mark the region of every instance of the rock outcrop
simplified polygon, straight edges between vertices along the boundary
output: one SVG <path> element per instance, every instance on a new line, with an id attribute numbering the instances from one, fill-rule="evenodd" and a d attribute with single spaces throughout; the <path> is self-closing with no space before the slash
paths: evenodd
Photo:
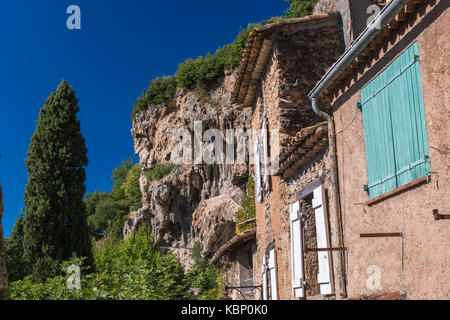
<path id="1" fill-rule="evenodd" d="M 4 300 L 7 299 L 6 289 L 7 285 L 7 278 L 6 265 L 4 261 L 0 255 L 0 300 Z M 0 185 L 0 253 L 4 250 L 3 231 L 2 225 L 1 221 L 4 210 L 3 204 L 2 189 Z"/>
<path id="2" fill-rule="evenodd" d="M 175 98 L 169 102 L 155 105 L 146 111 L 138 113 L 133 123 L 132 134 L 134 138 L 135 152 L 139 155 L 142 171 L 140 185 L 143 196 L 143 207 L 131 215 L 124 228 L 124 237 L 128 236 L 144 225 L 150 226 L 157 245 L 164 251 L 172 251 L 185 268 L 191 267 L 190 250 L 196 241 L 202 242 L 205 256 L 209 256 L 234 235 L 234 212 L 239 209 L 242 193 L 248 178 L 247 165 L 205 164 L 181 163 L 167 176 L 160 181 L 148 181 L 146 173 L 157 164 L 166 164 L 171 162 L 178 142 L 173 138 L 173 129 L 183 129 L 194 137 L 194 123 L 201 121 L 202 134 L 209 129 L 218 129 L 225 138 L 227 129 L 245 129 L 247 116 L 243 111 L 233 108 L 230 102 L 231 89 L 235 76 L 228 74 L 223 80 L 219 81 L 208 98 L 200 97 L 193 92 L 179 89 Z"/>

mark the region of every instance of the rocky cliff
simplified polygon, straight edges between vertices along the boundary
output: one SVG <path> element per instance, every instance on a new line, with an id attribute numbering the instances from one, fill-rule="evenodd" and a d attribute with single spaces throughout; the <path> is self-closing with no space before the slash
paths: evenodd
<path id="1" fill-rule="evenodd" d="M 3 300 L 7 298 L 6 290 L 7 284 L 7 277 L 6 266 L 4 261 L 0 256 L 0 300 Z M 3 234 L 3 230 L 1 222 L 2 217 L 4 209 L 3 205 L 2 190 L 1 185 L 0 188 L 0 254 L 4 249 Z"/>
<path id="2" fill-rule="evenodd" d="M 156 165 L 170 163 L 177 143 L 172 135 L 174 129 L 185 129 L 193 138 L 195 122 L 201 121 L 203 133 L 209 129 L 217 129 L 225 135 L 227 129 L 245 129 L 247 116 L 243 111 L 232 108 L 230 102 L 231 90 L 236 77 L 228 74 L 216 84 L 209 97 L 200 97 L 194 92 L 179 89 L 175 98 L 168 102 L 150 107 L 147 111 L 138 113 L 133 122 L 132 133 L 135 145 L 135 153 L 139 155 L 142 171 L 140 185 L 143 196 L 143 207 L 131 215 L 124 228 L 124 237 L 128 236 L 144 225 L 150 226 L 157 245 L 164 251 L 172 251 L 185 268 L 191 267 L 190 250 L 196 241 L 202 242 L 205 256 L 210 256 L 222 245 L 235 235 L 234 214 L 240 207 L 244 186 L 248 179 L 247 165 L 205 164 L 180 164 L 168 175 L 159 181 L 149 181 L 146 173 Z"/>

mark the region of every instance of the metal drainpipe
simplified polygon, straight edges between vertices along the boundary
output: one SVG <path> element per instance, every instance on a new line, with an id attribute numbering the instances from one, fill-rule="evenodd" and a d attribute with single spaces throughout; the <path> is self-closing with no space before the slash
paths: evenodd
<path id="1" fill-rule="evenodd" d="M 311 99 L 312 103 L 312 107 L 315 113 L 328 121 L 328 131 L 330 150 L 331 166 L 330 170 L 332 179 L 331 186 L 333 196 L 336 221 L 334 225 L 334 233 L 338 235 L 338 239 L 337 247 L 343 247 L 343 238 L 342 221 L 340 211 L 340 201 L 338 177 L 337 164 L 337 155 L 335 131 L 335 125 L 333 116 L 321 110 L 317 106 L 317 97 Z M 347 298 L 345 268 L 344 255 L 342 251 L 337 252 L 338 258 L 338 274 L 341 291 L 339 293 L 339 298 Z"/>

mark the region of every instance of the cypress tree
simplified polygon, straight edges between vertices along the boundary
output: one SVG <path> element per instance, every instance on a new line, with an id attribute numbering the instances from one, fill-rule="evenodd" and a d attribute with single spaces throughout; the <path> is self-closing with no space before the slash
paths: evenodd
<path id="1" fill-rule="evenodd" d="M 51 93 L 40 112 L 35 133 L 33 134 L 27 154 L 26 164 L 28 175 L 28 181 L 25 192 L 25 200 L 26 212 L 24 222 L 24 256 L 35 263 L 34 272 L 45 278 L 53 267 L 57 268 L 54 263 L 70 259 L 74 253 L 80 257 L 87 257 L 88 264 L 92 265 L 92 256 L 91 245 L 88 228 L 86 210 L 82 199 L 86 190 L 85 183 L 86 177 L 84 168 L 88 163 L 85 141 L 80 131 L 80 123 L 76 116 L 79 110 L 78 103 L 73 90 L 64 79 L 58 87 L 55 93 Z"/>

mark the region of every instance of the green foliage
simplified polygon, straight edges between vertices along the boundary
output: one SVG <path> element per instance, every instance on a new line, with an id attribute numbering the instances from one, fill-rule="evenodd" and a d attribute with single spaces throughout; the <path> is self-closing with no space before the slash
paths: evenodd
<path id="1" fill-rule="evenodd" d="M 285 0 L 290 3 L 290 8 L 285 11 L 285 16 L 288 18 L 298 18 L 306 16 L 312 14 L 313 10 L 315 6 L 319 0 Z"/>
<path id="2" fill-rule="evenodd" d="M 5 261 L 8 273 L 8 281 L 16 281 L 22 279 L 26 276 L 30 274 L 32 270 L 31 268 L 32 266 L 30 262 L 23 254 L 23 239 L 24 235 L 23 226 L 24 225 L 22 212 L 19 217 L 16 221 L 15 225 L 12 231 L 11 231 L 9 239 L 5 239 L 5 246 L 4 250 L 1 255 Z"/>
<path id="3" fill-rule="evenodd" d="M 94 238 L 99 239 L 104 231 L 108 228 L 108 223 L 115 218 L 116 213 L 119 209 L 118 204 L 112 197 L 109 193 L 101 193 L 97 191 L 93 194 L 88 194 L 85 199 L 86 207 L 91 207 L 88 211 L 88 223 L 91 233 L 96 237 Z"/>
<path id="4" fill-rule="evenodd" d="M 195 297 L 195 299 L 202 300 L 218 300 L 218 286 L 217 281 L 218 275 L 218 271 L 216 267 L 212 265 L 208 265 L 208 261 L 202 257 L 203 246 L 200 242 L 196 242 L 191 250 L 191 256 L 194 262 L 193 268 L 189 270 L 186 274 L 185 281 L 186 285 L 191 288 L 199 288 L 204 290 L 202 294 Z"/>
<path id="5" fill-rule="evenodd" d="M 67 286 L 67 279 L 72 274 L 62 274 L 52 278 L 48 278 L 45 282 L 33 276 L 29 276 L 22 280 L 10 283 L 8 289 L 9 296 L 15 300 L 152 300 L 182 299 L 186 297 L 187 289 L 183 282 L 183 270 L 173 255 L 169 254 L 161 256 L 153 243 L 149 229 L 141 228 L 134 236 L 125 241 L 118 243 L 111 241 L 107 241 L 95 251 L 96 273 L 89 273 L 83 266 L 83 259 L 73 258 L 61 265 L 61 271 L 65 273 L 68 266 L 73 265 L 80 266 L 82 270 L 81 285 L 80 290 L 70 290 Z"/>
<path id="6" fill-rule="evenodd" d="M 201 242 L 197 241 L 191 250 L 191 257 L 194 262 L 194 269 L 199 270 L 200 272 L 204 272 L 208 269 L 208 264 L 206 260 L 204 259 L 202 254 L 203 250 L 203 246 Z"/>
<path id="7" fill-rule="evenodd" d="M 242 203 L 242 209 L 238 210 L 235 214 L 236 220 L 236 234 L 241 233 L 252 227 L 248 225 L 243 225 L 239 226 L 239 224 L 247 220 L 252 219 L 256 217 L 255 193 L 254 184 L 254 180 L 250 176 L 247 185 L 247 193 L 244 195 Z"/>
<path id="8" fill-rule="evenodd" d="M 134 106 L 133 110 L 132 119 L 133 120 L 137 112 L 147 109 L 149 105 L 161 103 L 173 98 L 175 96 L 177 88 L 177 82 L 173 76 L 163 77 L 157 78 L 151 81 L 149 86 L 147 90 L 138 100 Z"/>
<path id="9" fill-rule="evenodd" d="M 233 43 L 220 48 L 213 54 L 208 53 L 207 55 L 198 57 L 195 59 L 190 58 L 178 65 L 178 69 L 173 77 L 163 77 L 152 80 L 147 90 L 138 100 L 134 106 L 131 118 L 133 120 L 138 112 L 145 110 L 151 105 L 163 102 L 174 97 L 178 86 L 188 89 L 194 90 L 200 95 L 205 96 L 208 89 L 215 81 L 224 76 L 224 71 L 236 69 L 240 62 L 242 53 L 244 50 L 248 36 L 253 29 L 262 24 L 250 24 L 247 28 L 240 31 Z"/>
<path id="10" fill-rule="evenodd" d="M 221 47 L 213 54 L 208 53 L 207 55 L 198 57 L 194 59 L 190 58 L 179 64 L 178 68 L 174 76 L 163 77 L 152 80 L 146 92 L 138 99 L 133 108 L 133 112 L 131 118 L 133 120 L 138 112 L 148 109 L 150 105 L 164 102 L 175 97 L 177 87 L 181 87 L 195 91 L 202 96 L 206 96 L 205 93 L 213 83 L 224 75 L 224 71 L 229 70 L 234 70 L 240 63 L 247 39 L 253 29 L 264 24 L 274 23 L 293 18 L 303 17 L 311 14 L 318 0 L 285 0 L 290 3 L 290 7 L 284 12 L 284 16 L 280 16 L 274 17 L 261 23 L 257 23 L 249 24 L 247 28 L 241 30 L 238 34 L 233 43 Z"/>
<path id="11" fill-rule="evenodd" d="M 86 190 L 85 183 L 86 177 L 84 167 L 88 165 L 87 152 L 85 142 L 80 130 L 80 123 L 77 119 L 79 106 L 73 90 L 64 79 L 55 92 L 49 96 L 40 112 L 36 130 L 32 137 L 25 162 L 28 174 L 28 181 L 25 192 L 25 198 L 26 212 L 24 220 L 24 237 L 23 241 L 24 257 L 30 261 L 36 262 L 34 270 L 42 276 L 47 273 L 46 267 L 52 266 L 56 262 L 66 260 L 75 253 L 79 256 L 88 256 L 88 264 L 92 264 L 91 246 L 83 197 Z"/>
<path id="12" fill-rule="evenodd" d="M 241 30 L 233 43 L 220 48 L 212 55 L 208 53 L 206 56 L 201 56 L 195 59 L 189 59 L 179 65 L 178 69 L 175 76 L 178 86 L 188 89 L 204 90 L 211 86 L 215 81 L 224 75 L 224 71 L 228 70 L 232 70 L 239 65 L 242 53 L 245 47 L 246 41 L 250 32 L 258 25 L 254 24 L 250 24 L 246 29 Z"/>
<path id="13" fill-rule="evenodd" d="M 151 170 L 147 171 L 146 176 L 149 182 L 150 181 L 159 181 L 171 173 L 176 166 L 177 165 L 171 164 L 156 164 Z"/>
<path id="14" fill-rule="evenodd" d="M 141 207 L 142 195 L 140 191 L 139 181 L 141 170 L 139 164 L 133 165 L 133 159 L 122 161 L 121 165 L 114 169 L 112 179 L 114 183 L 111 193 L 101 192 L 96 191 L 94 194 L 87 194 L 84 202 L 87 210 L 89 230 L 96 240 L 106 237 L 117 240 L 121 240 L 124 221 L 127 214 L 131 211 L 135 211 Z"/>
<path id="15" fill-rule="evenodd" d="M 141 169 L 138 163 L 131 168 L 127 174 L 126 180 L 121 187 L 124 192 L 125 198 L 128 200 L 131 212 L 140 208 L 142 204 L 142 195 L 140 189 L 139 180 L 141 173 Z"/>

